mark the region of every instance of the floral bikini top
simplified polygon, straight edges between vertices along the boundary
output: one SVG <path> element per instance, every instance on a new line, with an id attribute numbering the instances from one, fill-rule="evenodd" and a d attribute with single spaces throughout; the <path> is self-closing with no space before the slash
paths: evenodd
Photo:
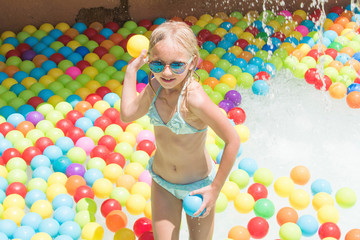
<path id="1" fill-rule="evenodd" d="M 155 101 L 162 87 L 161 84 L 149 108 L 149 111 L 147 115 L 150 117 L 150 123 L 154 125 L 155 126 L 164 126 L 168 128 L 173 132 L 176 134 L 191 134 L 199 132 L 202 132 L 207 130 L 207 128 L 201 129 L 200 130 L 195 128 L 187 123 L 182 117 L 180 113 L 180 110 L 181 98 L 183 94 L 185 88 L 187 84 L 187 82 L 186 82 L 179 96 L 177 104 L 177 108 L 175 113 L 171 119 L 165 124 L 161 118 L 157 110 L 155 105 Z"/>

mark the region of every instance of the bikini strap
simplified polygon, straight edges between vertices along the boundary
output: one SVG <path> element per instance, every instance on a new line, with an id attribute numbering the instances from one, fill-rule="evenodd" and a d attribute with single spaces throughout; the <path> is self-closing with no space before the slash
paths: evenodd
<path id="1" fill-rule="evenodd" d="M 156 93 L 156 94 L 153 99 L 152 103 L 154 103 L 161 89 L 161 85 L 160 85 Z"/>

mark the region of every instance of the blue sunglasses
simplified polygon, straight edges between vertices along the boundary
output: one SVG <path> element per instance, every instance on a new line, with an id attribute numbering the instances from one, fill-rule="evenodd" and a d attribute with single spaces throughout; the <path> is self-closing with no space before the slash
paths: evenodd
<path id="1" fill-rule="evenodd" d="M 161 61 L 152 61 L 148 63 L 150 70 L 154 73 L 160 73 L 164 71 L 165 67 L 165 66 L 169 66 L 171 70 L 174 74 L 181 74 L 186 70 L 186 66 L 193 60 L 193 57 L 191 57 L 187 63 L 182 62 L 178 62 L 176 61 L 169 64 L 166 64 Z"/>

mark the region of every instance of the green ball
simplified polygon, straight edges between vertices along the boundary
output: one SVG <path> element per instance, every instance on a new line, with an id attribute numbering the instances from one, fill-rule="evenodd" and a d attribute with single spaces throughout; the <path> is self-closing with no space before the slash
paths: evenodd
<path id="1" fill-rule="evenodd" d="M 245 31 L 248 26 L 248 23 L 245 21 L 241 20 L 237 22 L 236 21 L 235 26 L 241 27 L 240 28 Z"/>
<path id="2" fill-rule="evenodd" d="M 192 27 L 191 25 L 191 28 L 194 34 L 197 35 L 198 35 L 198 33 L 203 29 L 201 27 L 197 25 L 193 25 Z"/>
<path id="3" fill-rule="evenodd" d="M 239 76 L 240 72 L 241 74 L 242 72 L 241 68 L 235 65 L 232 65 L 227 71 L 228 74 L 232 74 L 235 78 Z"/>
<path id="4" fill-rule="evenodd" d="M 137 23 L 135 21 L 129 20 L 125 22 L 123 26 L 123 27 L 127 29 L 131 32 L 133 32 L 137 27 Z"/>
<path id="5" fill-rule="evenodd" d="M 256 38 L 260 38 L 264 40 L 266 43 L 269 37 L 266 32 L 261 32 L 259 33 L 254 37 Z"/>
<path id="6" fill-rule="evenodd" d="M 51 43 L 49 47 L 53 49 L 57 52 L 58 52 L 60 48 L 64 47 L 64 44 L 63 43 L 58 41 L 55 41 Z"/>
<path id="7" fill-rule="evenodd" d="M 8 91 L 8 90 L 5 86 L 1 85 L 0 86 L 0 95 Z"/>
<path id="8" fill-rule="evenodd" d="M 116 58 L 116 59 L 120 59 L 120 58 L 125 52 L 123 48 L 120 46 L 116 45 L 112 47 L 111 47 L 109 51 L 109 53 L 113 54 Z"/>
<path id="9" fill-rule="evenodd" d="M 130 34 L 131 34 L 131 31 L 127 28 L 125 26 L 121 28 L 116 32 L 120 34 L 125 38 Z"/>
<path id="10" fill-rule="evenodd" d="M 24 42 L 27 38 L 31 36 L 28 32 L 22 31 L 23 32 L 19 32 L 16 37 L 17 39 L 20 43 L 24 43 Z"/>
<path id="11" fill-rule="evenodd" d="M 324 70 L 324 74 L 328 76 L 332 81 L 332 82 L 336 81 L 336 79 L 339 75 L 339 73 L 337 69 L 333 67 L 326 67 Z"/>
<path id="12" fill-rule="evenodd" d="M 20 138 L 22 139 L 17 139 L 14 143 L 14 148 L 15 148 L 21 152 L 19 153 L 22 153 L 29 147 L 33 146 L 33 144 L 31 140 L 26 138 Z"/>
<path id="13" fill-rule="evenodd" d="M 209 77 L 209 74 L 206 70 L 202 69 L 197 69 L 196 72 L 199 76 L 200 77 L 200 81 L 202 82 Z"/>
<path id="14" fill-rule="evenodd" d="M 23 99 L 26 102 L 32 97 L 36 96 L 34 92 L 31 90 L 27 89 L 23 91 L 19 94 L 19 98 Z"/>
<path id="15" fill-rule="evenodd" d="M 215 209 L 216 213 L 218 213 L 222 212 L 227 208 L 228 204 L 228 200 L 225 194 L 221 192 L 220 192 L 216 201 Z"/>
<path id="16" fill-rule="evenodd" d="M 7 175 L 6 178 L 9 184 L 16 182 L 20 182 L 21 183 L 26 184 L 28 177 L 27 179 L 27 175 L 25 171 L 19 169 L 15 169 L 7 173 Z"/>
<path id="17" fill-rule="evenodd" d="M 22 61 L 20 57 L 16 56 L 13 56 L 9 57 L 6 61 L 6 63 L 8 66 L 13 65 L 11 66 L 16 66 L 18 67 Z"/>
<path id="18" fill-rule="evenodd" d="M 274 56 L 274 54 L 269 60 L 268 62 L 274 64 L 274 66 L 275 66 L 277 70 L 279 70 L 283 67 L 283 63 L 282 59 L 278 56 Z"/>
<path id="19" fill-rule="evenodd" d="M 275 14 L 271 11 L 270 10 L 266 10 L 262 12 L 261 12 L 258 19 L 266 24 L 267 23 L 275 18 Z"/>
<path id="20" fill-rule="evenodd" d="M 352 48 L 355 52 L 359 52 L 360 50 L 360 42 L 354 41 L 350 41 L 348 45 L 346 46 Z"/>
<path id="21" fill-rule="evenodd" d="M 325 67 L 326 67 L 334 60 L 331 56 L 327 55 L 323 55 L 319 57 L 317 61 L 317 64 L 322 65 Z"/>
<path id="22" fill-rule="evenodd" d="M 208 30 L 212 33 L 219 27 L 215 24 L 213 23 L 209 23 L 205 25 L 204 29 Z"/>
<path id="23" fill-rule="evenodd" d="M 223 100 L 223 97 L 221 93 L 214 91 L 209 95 L 209 96 L 212 101 L 217 105 Z"/>
<path id="24" fill-rule="evenodd" d="M 42 178 L 34 178 L 30 179 L 26 186 L 28 191 L 34 190 L 37 189 L 43 191 L 45 193 L 47 189 L 48 186 L 46 181 Z"/>
<path id="25" fill-rule="evenodd" d="M 349 87 L 353 82 L 349 76 L 345 75 L 340 75 L 335 78 L 335 82 L 339 82 L 343 83 L 346 87 Z"/>
<path id="26" fill-rule="evenodd" d="M 36 109 L 36 111 L 37 111 L 44 115 L 45 116 L 49 113 L 53 111 L 54 111 L 54 107 L 51 104 L 47 103 L 42 103 L 38 105 Z"/>
<path id="27" fill-rule="evenodd" d="M 299 59 L 294 56 L 291 55 L 286 57 L 284 63 L 284 67 L 292 71 L 293 72 L 295 68 L 299 63 Z"/>
<path id="28" fill-rule="evenodd" d="M 224 59 L 221 59 L 217 61 L 215 65 L 215 67 L 218 67 L 222 69 L 226 72 L 228 71 L 231 66 L 230 62 Z"/>
<path id="29" fill-rule="evenodd" d="M 47 88 L 55 93 L 55 94 L 60 90 L 64 88 L 64 85 L 58 81 L 56 81 L 51 83 L 50 83 Z"/>
<path id="30" fill-rule="evenodd" d="M 250 178 L 247 172 L 242 169 L 237 169 L 233 171 L 232 171 L 229 176 L 229 180 L 236 183 L 239 187 L 240 189 L 244 189 L 249 184 Z"/>
<path id="31" fill-rule="evenodd" d="M 63 116 L 67 116 L 66 115 L 69 111 L 73 110 L 73 108 L 71 104 L 67 102 L 61 102 L 59 103 L 55 106 L 55 110 L 63 114 Z"/>
<path id="32" fill-rule="evenodd" d="M 64 88 L 59 90 L 56 92 L 56 94 L 64 99 L 68 99 L 66 98 L 68 97 L 74 93 L 70 90 L 71 89 Z"/>
<path id="33" fill-rule="evenodd" d="M 350 66 L 345 66 L 343 67 L 342 67 L 339 73 L 344 76 L 345 75 L 349 77 L 353 82 L 357 76 L 356 70 Z"/>
<path id="34" fill-rule="evenodd" d="M 82 211 L 77 212 L 74 218 L 74 222 L 78 223 L 81 228 L 83 228 L 87 223 L 91 222 L 95 222 L 95 217 L 94 213 L 90 213 L 90 212 L 86 210 L 82 210 Z"/>
<path id="35" fill-rule="evenodd" d="M 5 137 L 5 139 L 9 140 L 13 145 L 17 140 L 25 138 L 24 137 L 23 133 L 21 133 L 21 132 L 17 130 L 13 130 L 9 132 L 8 132 Z"/>
<path id="36" fill-rule="evenodd" d="M 284 24 L 286 20 L 285 16 L 279 15 L 277 15 L 274 20 L 275 20 L 281 24 L 279 25 L 283 25 Z"/>
<path id="37" fill-rule="evenodd" d="M 49 130 L 54 128 L 54 124 L 48 120 L 44 119 L 37 123 L 36 128 L 42 131 L 44 134 L 49 131 Z"/>
<path id="38" fill-rule="evenodd" d="M 335 49 L 335 50 L 339 51 L 343 48 L 342 44 L 341 44 L 337 42 L 333 41 L 328 47 L 329 48 Z"/>
<path id="39" fill-rule="evenodd" d="M 223 48 L 217 47 L 212 51 L 212 54 L 214 54 L 218 56 L 220 59 L 226 52 L 227 51 Z"/>
<path id="40" fill-rule="evenodd" d="M 0 108 L 8 105 L 7 104 L 3 99 L 0 99 Z M 1 122 L 1 121 L 0 120 L 0 122 Z"/>
<path id="41" fill-rule="evenodd" d="M 96 157 L 92 157 L 94 158 L 90 158 L 87 163 L 86 166 L 87 169 L 91 169 L 94 168 L 98 169 L 102 172 L 105 166 L 106 166 L 106 162 L 102 158 Z"/>
<path id="42" fill-rule="evenodd" d="M 79 147 L 72 147 L 68 152 L 66 156 L 73 162 L 71 163 L 78 163 L 82 164 L 85 163 L 86 159 L 86 153 L 84 149 Z"/>
<path id="43" fill-rule="evenodd" d="M 217 157 L 220 152 L 220 148 L 214 143 L 207 143 L 206 146 L 206 148 L 210 156 L 213 160 L 216 160 Z"/>
<path id="44" fill-rule="evenodd" d="M 47 36 L 47 34 L 44 30 L 38 29 L 40 30 L 37 30 L 31 35 L 36 38 L 40 41 L 43 37 Z"/>
<path id="45" fill-rule="evenodd" d="M 7 91 L 9 92 L 6 92 L 1 95 L 1 99 L 7 102 L 8 103 L 10 102 L 17 97 L 15 93 L 11 91 Z"/>
<path id="46" fill-rule="evenodd" d="M 58 65 L 58 69 L 59 68 L 64 72 L 70 67 L 74 66 L 74 65 L 70 60 L 64 59 L 66 60 L 62 60 Z"/>
<path id="47" fill-rule="evenodd" d="M 125 72 L 119 71 L 116 72 L 111 75 L 111 78 L 117 80 L 121 83 L 123 82 L 125 76 Z"/>
<path id="48" fill-rule="evenodd" d="M 213 92 L 212 88 L 208 85 L 202 85 L 203 88 L 205 92 L 208 96 Z"/>
<path id="49" fill-rule="evenodd" d="M 33 62 L 29 60 L 24 60 L 26 61 L 22 61 L 19 65 L 20 66 L 18 66 L 20 70 L 26 72 L 28 74 L 30 74 L 31 70 L 32 70 L 36 67 L 34 63 Z"/>
<path id="50" fill-rule="evenodd" d="M 115 187 L 111 193 L 110 196 L 110 198 L 115 199 L 120 202 L 121 206 L 124 207 L 125 207 L 127 199 L 130 197 L 130 193 L 129 192 L 126 188 L 122 187 Z"/>
<path id="51" fill-rule="evenodd" d="M 105 84 L 109 79 L 110 81 L 110 76 L 106 75 L 108 74 L 103 73 L 99 73 L 95 76 L 94 80 L 98 81 L 101 85 L 105 85 Z"/>
<path id="52" fill-rule="evenodd" d="M 84 46 L 89 40 L 89 39 L 86 35 L 82 34 L 77 35 L 74 39 L 74 40 L 78 42 L 82 45 Z"/>
<path id="53" fill-rule="evenodd" d="M 256 201 L 254 207 L 254 212 L 256 216 L 261 217 L 267 219 L 271 218 L 274 215 L 275 211 L 275 207 L 271 200 L 270 200 L 266 198 L 261 198 Z"/>
<path id="54" fill-rule="evenodd" d="M 288 55 L 288 52 L 283 48 L 279 48 L 275 50 L 273 56 L 277 56 L 281 58 L 281 59 L 285 59 Z"/>
<path id="55" fill-rule="evenodd" d="M 93 214 L 95 214 L 97 210 L 97 205 L 95 201 L 93 199 L 89 198 L 81 198 L 77 203 L 75 209 L 77 213 L 83 211 L 87 211 Z"/>
<path id="56" fill-rule="evenodd" d="M 55 143 L 59 138 L 64 137 L 64 134 L 62 130 L 58 128 L 51 128 L 53 129 L 49 129 L 45 134 L 45 136 L 49 138 Z"/>
<path id="57" fill-rule="evenodd" d="M 316 61 L 313 57 L 307 56 L 306 56 L 302 58 L 300 62 L 305 64 L 310 68 L 316 68 Z"/>
<path id="58" fill-rule="evenodd" d="M 199 53 L 201 59 L 205 59 L 210 53 L 206 50 L 205 49 L 201 49 L 200 48 Z"/>
<path id="59" fill-rule="evenodd" d="M 231 13 L 230 13 L 229 17 L 234 17 L 238 19 L 239 20 L 240 20 L 244 17 L 243 16 L 239 11 L 235 11 Z"/>
<path id="60" fill-rule="evenodd" d="M 145 64 L 139 69 L 141 69 L 147 73 L 148 75 L 150 73 L 150 69 L 148 65 L 149 64 Z"/>
<path id="61" fill-rule="evenodd" d="M 281 240 L 300 240 L 302 235 L 302 233 L 300 227 L 296 224 L 291 222 L 287 222 L 280 227 L 279 234 Z"/>
<path id="62" fill-rule="evenodd" d="M 224 83 L 218 83 L 214 88 L 214 92 L 217 92 L 221 94 L 222 98 L 224 98 L 226 93 L 232 89 L 226 84 Z"/>
<path id="63" fill-rule="evenodd" d="M 6 164 L 6 169 L 9 171 L 11 171 L 15 169 L 19 169 L 23 171 L 26 171 L 27 167 L 25 160 L 19 157 L 12 157 Z"/>
<path id="64" fill-rule="evenodd" d="M 102 72 L 110 77 L 111 75 L 117 71 L 117 69 L 115 67 L 111 66 L 107 66 Z"/>
<path id="65" fill-rule="evenodd" d="M 100 45 L 95 41 L 93 40 L 91 40 L 87 41 L 84 45 L 85 47 L 89 49 L 90 52 L 94 52 L 92 51 Z"/>
<path id="66" fill-rule="evenodd" d="M 254 80 L 252 75 L 246 72 L 242 72 L 244 73 L 240 73 L 237 78 L 237 85 L 244 89 L 248 89 L 252 87 Z"/>
<path id="67" fill-rule="evenodd" d="M 82 87 L 82 84 L 77 81 L 73 81 L 68 83 L 65 85 L 65 88 L 71 91 L 71 93 L 73 93 L 77 90 Z M 66 99 L 65 97 L 64 99 Z"/>
<path id="68" fill-rule="evenodd" d="M 27 133 L 26 138 L 27 138 L 31 140 L 33 144 L 35 144 L 37 140 L 41 137 L 44 137 L 45 135 L 41 130 L 37 129 L 33 129 L 31 130 Z"/>
<path id="69" fill-rule="evenodd" d="M 350 41 L 347 37 L 343 36 L 339 36 L 333 41 L 340 44 L 344 47 L 348 46 L 350 42 Z"/>
<path id="70" fill-rule="evenodd" d="M 53 123 L 54 125 L 59 121 L 64 118 L 63 114 L 60 112 L 56 110 L 55 110 L 48 112 L 45 119 Z"/>
<path id="71" fill-rule="evenodd" d="M 336 201 L 340 207 L 345 208 L 350 208 L 354 206 L 357 200 L 356 194 L 355 193 L 352 189 L 347 187 L 343 187 L 337 191 L 335 197 Z"/>
<path id="72" fill-rule="evenodd" d="M 140 163 L 145 169 L 147 165 L 149 160 L 149 156 L 146 152 L 141 150 L 137 150 L 132 153 L 130 158 L 130 162 L 135 162 Z"/>
<path id="73" fill-rule="evenodd" d="M 85 84 L 91 80 L 91 77 L 89 75 L 85 74 L 81 74 L 77 76 L 75 80 L 76 82 L 80 83 L 81 87 L 85 85 Z"/>
<path id="74" fill-rule="evenodd" d="M 142 35 L 148 31 L 145 27 L 141 26 L 139 26 L 135 28 L 132 33 L 137 34 L 141 34 Z"/>
<path id="75" fill-rule="evenodd" d="M 63 74 L 59 76 L 56 80 L 56 82 L 58 82 L 62 84 L 64 86 L 68 83 L 73 81 L 72 77 L 66 74 Z"/>
<path id="76" fill-rule="evenodd" d="M 263 184 L 263 185 L 267 187 L 271 185 L 274 179 L 273 174 L 269 169 L 265 168 L 258 168 L 255 172 L 253 176 L 254 182 Z"/>
<path id="77" fill-rule="evenodd" d="M 91 65 L 94 67 L 99 71 L 97 72 L 102 72 L 105 68 L 109 66 L 107 62 L 101 59 L 97 60 Z"/>
<path id="78" fill-rule="evenodd" d="M 306 72 L 309 68 L 306 64 L 302 63 L 298 63 L 295 67 L 294 71 L 293 72 L 294 76 L 297 78 L 303 79 L 305 75 Z"/>
<path id="79" fill-rule="evenodd" d="M 123 54 L 120 59 L 125 61 L 128 62 L 132 59 L 132 56 L 127 52 Z"/>
<path id="80" fill-rule="evenodd" d="M 119 153 L 123 155 L 125 158 L 126 159 L 130 159 L 132 152 L 133 154 L 133 149 L 131 145 L 129 143 L 123 142 L 121 142 L 117 144 L 114 150 L 114 151 Z"/>
<path id="81" fill-rule="evenodd" d="M 13 99 L 8 103 L 9 105 L 9 106 L 13 107 L 17 112 L 18 108 L 27 103 L 22 99 L 23 98 L 17 97 Z"/>
<path id="82" fill-rule="evenodd" d="M 260 51 L 256 52 L 254 56 L 257 57 L 261 58 L 264 62 L 268 61 L 269 59 L 268 60 L 269 56 L 269 53 L 267 51 L 263 50 L 258 50 Z"/>

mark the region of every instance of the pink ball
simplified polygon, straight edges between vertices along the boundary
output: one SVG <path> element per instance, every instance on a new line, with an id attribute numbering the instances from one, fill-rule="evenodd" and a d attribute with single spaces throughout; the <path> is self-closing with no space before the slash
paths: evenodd
<path id="1" fill-rule="evenodd" d="M 78 147 L 82 148 L 86 153 L 86 155 L 90 155 L 91 151 L 95 148 L 95 144 L 93 140 L 91 138 L 87 137 L 82 137 L 80 138 L 79 138 L 76 142 L 75 146 Z"/>
<path id="2" fill-rule="evenodd" d="M 136 141 L 138 143 L 144 140 L 148 140 L 154 143 L 155 143 L 155 137 L 152 131 L 148 130 L 143 130 L 141 131 L 137 134 Z"/>
<path id="3" fill-rule="evenodd" d="M 285 17 L 291 17 L 292 15 L 290 11 L 286 10 L 281 10 L 283 11 L 280 11 L 278 15 L 281 15 Z"/>
<path id="4" fill-rule="evenodd" d="M 148 170 L 144 170 L 139 176 L 139 182 L 144 182 L 148 184 L 150 187 L 151 185 L 152 178 Z"/>
<path id="5" fill-rule="evenodd" d="M 139 93 L 143 91 L 143 90 L 146 86 L 146 84 L 144 83 L 138 83 L 136 86 L 136 91 Z"/>
<path id="6" fill-rule="evenodd" d="M 81 74 L 82 73 L 80 69 L 78 67 L 72 66 L 73 67 L 69 67 L 65 72 L 65 74 L 66 74 L 72 77 L 73 80 L 75 80 L 77 76 Z"/>
<path id="7" fill-rule="evenodd" d="M 304 37 L 308 35 L 309 31 L 307 27 L 303 25 L 300 25 L 296 27 L 295 30 L 296 31 L 300 32 L 302 35 Z"/>

